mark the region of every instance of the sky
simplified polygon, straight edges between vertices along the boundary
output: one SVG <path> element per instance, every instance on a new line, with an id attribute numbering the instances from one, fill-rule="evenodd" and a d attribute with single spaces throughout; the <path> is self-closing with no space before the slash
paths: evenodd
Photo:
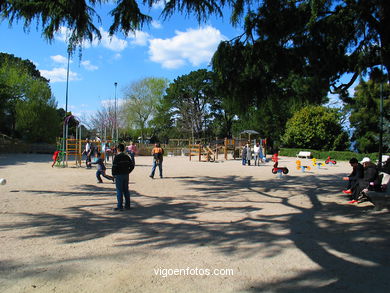
<path id="1" fill-rule="evenodd" d="M 108 14 L 115 6 L 109 3 L 94 8 L 103 20 L 99 27 L 102 37 L 100 42 L 94 41 L 83 47 L 81 60 L 77 50 L 70 60 L 68 95 L 68 109 L 82 121 L 87 119 L 103 106 L 117 98 L 119 104 L 122 100 L 125 87 L 141 79 L 148 77 L 157 77 L 166 78 L 171 81 L 180 76 L 202 68 L 211 69 L 209 65 L 213 54 L 221 40 L 229 40 L 242 33 L 239 27 L 235 28 L 230 25 L 228 15 L 223 19 L 216 17 L 212 17 L 204 23 L 199 24 L 194 16 L 186 17 L 177 13 L 169 19 L 164 21 L 159 18 L 162 8 L 157 5 L 149 10 L 143 11 L 153 17 L 153 22 L 139 31 L 126 37 L 122 34 L 117 34 L 110 38 L 107 31 L 112 22 Z M 43 76 L 50 80 L 50 86 L 59 106 L 65 109 L 66 95 L 67 56 L 66 28 L 64 27 L 57 33 L 54 40 L 50 43 L 41 36 L 41 27 L 33 22 L 28 32 L 23 29 L 23 22 L 15 23 L 10 27 L 6 19 L 0 25 L 0 52 L 12 54 L 18 57 L 32 61 Z"/>

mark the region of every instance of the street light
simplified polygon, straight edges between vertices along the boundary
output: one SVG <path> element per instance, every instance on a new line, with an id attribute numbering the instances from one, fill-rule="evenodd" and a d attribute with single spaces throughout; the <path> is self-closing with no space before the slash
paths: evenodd
<path id="1" fill-rule="evenodd" d="M 118 143 L 118 134 L 117 117 L 117 100 L 116 96 L 117 84 L 119 83 L 115 82 L 114 84 L 115 88 L 115 102 L 114 117 L 115 121 L 114 119 L 114 125 L 115 133 L 116 143 Z"/>
<path id="2" fill-rule="evenodd" d="M 69 76 L 70 53 L 70 51 L 68 48 L 68 55 L 67 66 L 67 70 L 66 89 L 66 98 L 65 113 L 63 129 L 63 140 L 62 151 L 65 152 L 66 152 L 66 141 L 68 134 L 68 126 L 66 125 L 66 121 L 68 106 L 68 94 Z M 63 166 L 65 163 L 63 159 L 63 161 Z"/>

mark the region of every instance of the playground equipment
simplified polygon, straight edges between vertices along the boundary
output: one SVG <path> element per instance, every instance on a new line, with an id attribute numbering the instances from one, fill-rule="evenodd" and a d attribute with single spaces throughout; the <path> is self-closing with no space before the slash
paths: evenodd
<path id="1" fill-rule="evenodd" d="M 286 167 L 278 167 L 278 162 L 274 162 L 276 163 L 273 166 L 272 173 L 275 174 L 279 173 L 288 174 L 289 172 L 288 168 Z"/>
<path id="2" fill-rule="evenodd" d="M 241 146 L 246 144 L 248 140 L 240 140 L 227 138 L 223 139 L 216 139 L 207 144 L 198 143 L 196 144 L 189 144 L 189 157 L 191 161 L 194 156 L 199 158 L 199 161 L 213 161 L 218 160 L 219 155 L 223 153 L 225 161 L 229 159 L 228 158 L 229 154 L 231 154 L 234 160 L 240 156 L 239 152 Z M 265 146 L 266 140 L 262 140 L 262 144 Z"/>
<path id="3" fill-rule="evenodd" d="M 330 156 L 329 155 L 325 162 L 325 164 L 330 164 L 333 165 L 331 164 L 335 165 L 337 163 L 336 160 L 332 160 Z"/>
<path id="4" fill-rule="evenodd" d="M 319 170 L 321 167 L 321 166 L 325 166 L 325 163 L 321 162 L 317 162 L 317 159 L 315 158 L 312 159 L 313 166 L 317 166 Z"/>
<path id="5" fill-rule="evenodd" d="M 303 172 L 307 171 L 305 170 L 308 169 L 306 170 L 311 170 L 311 167 L 309 166 L 302 165 L 300 160 L 297 160 L 296 163 L 297 167 L 296 167 L 299 171 L 299 169 Z"/>
<path id="6" fill-rule="evenodd" d="M 190 151 L 189 156 L 190 162 L 192 157 L 193 156 L 198 157 L 200 162 L 201 161 L 214 162 L 216 157 L 216 152 L 213 150 L 208 146 L 204 146 L 201 144 L 190 144 L 189 147 Z"/>

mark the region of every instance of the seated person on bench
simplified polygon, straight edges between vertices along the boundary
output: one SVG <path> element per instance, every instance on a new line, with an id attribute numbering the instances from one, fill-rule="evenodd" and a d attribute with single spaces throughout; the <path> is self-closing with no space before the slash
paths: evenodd
<path id="1" fill-rule="evenodd" d="M 352 193 L 352 189 L 358 184 L 358 180 L 364 176 L 364 169 L 362 164 L 360 164 L 356 158 L 351 158 L 349 162 L 351 166 L 353 169 L 352 173 L 348 176 L 347 177 L 343 177 L 343 180 L 348 181 L 348 182 L 347 186 L 345 190 L 343 190 L 343 193 L 347 194 L 351 194 Z"/>
<path id="2" fill-rule="evenodd" d="M 379 178 L 378 173 L 377 166 L 371 162 L 370 158 L 366 157 L 361 161 L 361 162 L 364 168 L 364 174 L 363 178 L 360 178 L 354 188 L 352 188 L 352 196 L 350 199 L 349 203 L 357 203 L 358 201 L 359 196 L 362 191 L 370 186 L 370 182 L 374 182 L 374 185 L 379 185 Z"/>

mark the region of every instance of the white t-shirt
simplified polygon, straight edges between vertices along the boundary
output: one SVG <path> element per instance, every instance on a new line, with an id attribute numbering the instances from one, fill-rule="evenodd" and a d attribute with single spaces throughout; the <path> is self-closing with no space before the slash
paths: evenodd
<path id="1" fill-rule="evenodd" d="M 254 153 L 257 154 L 260 152 L 260 146 L 256 146 L 255 144 L 254 149 Z"/>

